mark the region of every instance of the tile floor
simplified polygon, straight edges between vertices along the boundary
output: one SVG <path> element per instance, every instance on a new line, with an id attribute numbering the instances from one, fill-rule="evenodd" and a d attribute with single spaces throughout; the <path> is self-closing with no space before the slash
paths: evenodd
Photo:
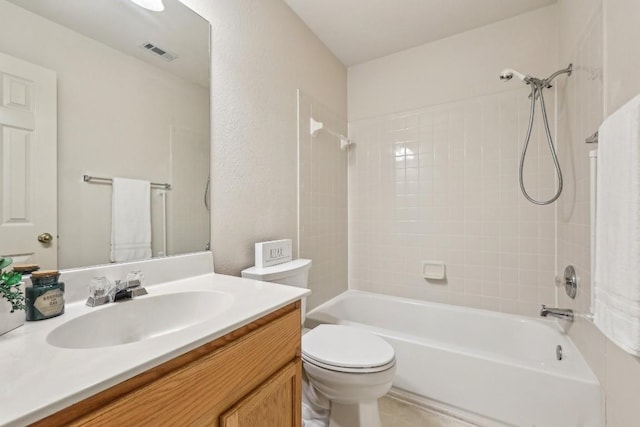
<path id="1" fill-rule="evenodd" d="M 474 427 L 473 425 L 445 415 L 439 414 L 425 410 L 416 406 L 388 396 L 386 396 L 379 400 L 379 409 L 382 423 L 382 427 Z"/>

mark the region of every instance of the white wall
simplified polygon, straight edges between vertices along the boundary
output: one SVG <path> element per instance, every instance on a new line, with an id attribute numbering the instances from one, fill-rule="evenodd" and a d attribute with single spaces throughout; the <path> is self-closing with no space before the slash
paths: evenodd
<path id="1" fill-rule="evenodd" d="M 310 119 L 323 122 L 325 127 L 345 135 L 347 134 L 347 115 L 339 116 L 306 93 L 299 93 L 299 148 L 299 253 L 301 258 L 311 259 L 313 263 L 309 278 L 309 287 L 314 291 L 307 300 L 307 308 L 311 309 L 344 291 L 348 288 L 348 237 L 347 229 L 348 217 L 348 173 L 347 166 L 348 152 L 341 150 L 339 139 L 323 131 L 318 132 L 313 138 L 310 134 Z"/>
<path id="2" fill-rule="evenodd" d="M 637 21 L 640 16 L 640 2 L 633 0 L 604 0 L 604 11 L 605 103 L 605 115 L 611 114 L 626 102 L 640 93 L 640 34 L 640 26 Z M 640 358 L 634 357 L 624 352 L 610 341 L 606 339 L 606 362 L 607 420 L 609 426 L 619 426 L 634 425 L 638 423 L 638 402 L 640 402 Z"/>
<path id="3" fill-rule="evenodd" d="M 605 32 L 604 37 L 605 51 L 605 113 L 610 114 L 640 92 L 640 79 L 638 75 L 640 68 L 640 45 L 638 41 L 640 34 L 640 27 L 637 22 L 640 15 L 640 3 L 636 0 L 604 0 L 604 24 Z"/>
<path id="4" fill-rule="evenodd" d="M 554 64 L 557 42 L 557 16 L 555 7 L 551 6 L 431 43 L 420 46 L 349 68 L 349 121 L 403 111 L 491 94 L 510 88 L 497 77 L 503 68 L 512 68 L 537 76 L 543 76 L 550 72 L 550 64 Z"/>
<path id="5" fill-rule="evenodd" d="M 213 119 L 212 171 L 213 181 L 212 241 L 217 272 L 238 275 L 241 269 L 253 265 L 253 242 L 282 238 L 298 239 L 297 216 L 297 89 L 302 90 L 339 115 L 346 116 L 346 69 L 281 0 L 215 0 L 183 0 L 211 22 L 213 34 L 212 79 Z"/>
<path id="6" fill-rule="evenodd" d="M 640 66 L 640 48 L 635 41 L 640 35 L 637 19 L 640 14 L 640 3 L 630 0 L 561 0 L 559 4 L 561 35 L 560 57 L 573 62 L 576 72 L 562 88 L 559 97 L 562 101 L 559 113 L 559 132 L 564 143 L 560 148 L 560 161 L 566 177 L 566 192 L 558 205 L 558 270 L 569 264 L 576 266 L 580 280 L 577 300 L 571 300 L 559 290 L 559 304 L 583 313 L 588 311 L 590 302 L 590 275 L 589 178 L 588 151 L 598 147 L 585 144 L 583 140 L 598 128 L 604 118 L 640 92 L 640 81 L 637 77 Z M 640 359 L 626 353 L 602 335 L 592 322 L 579 316 L 569 330 L 570 335 L 599 379 L 605 392 L 607 427 L 630 426 L 637 424 L 637 405 L 640 400 Z"/>
<path id="7" fill-rule="evenodd" d="M 537 315 L 541 303 L 553 303 L 555 299 L 554 278 L 555 256 L 554 207 L 536 207 L 523 198 L 518 189 L 518 161 L 529 114 L 528 89 L 520 82 L 503 83 L 498 78 L 501 69 L 512 67 L 533 75 L 546 75 L 556 70 L 556 6 L 551 6 L 501 22 L 349 68 L 349 130 L 357 145 L 350 155 L 349 174 L 349 287 L 358 289 L 521 314 Z M 525 169 L 526 186 L 537 198 L 548 197 L 554 193 L 554 172 L 541 128 L 536 127 Z M 446 262 L 447 280 L 427 282 L 422 276 L 422 262 L 428 259 Z M 554 95 L 549 90 L 546 96 L 552 127 L 554 123 Z"/>
<path id="8" fill-rule="evenodd" d="M 171 182 L 171 159 L 172 129 L 188 129 L 208 139 L 208 89 L 188 82 L 24 10 L 4 0 L 0 0 L 0 51 L 56 71 L 58 76 L 58 139 L 59 268 L 109 263 L 111 203 L 111 187 L 84 183 L 80 177 L 85 173 L 107 177 L 118 176 L 162 182 Z M 190 210 L 188 222 L 200 224 L 199 236 L 192 236 L 194 241 L 180 247 L 190 247 L 192 251 L 203 249 L 208 239 L 207 213 L 202 203 L 199 209 Z M 173 196 L 181 193 L 188 199 L 201 200 L 208 164 L 203 164 L 205 176 L 200 187 L 174 188 Z M 154 251 L 160 250 L 159 198 L 153 193 Z M 209 147 L 201 144 L 188 162 L 193 167 L 202 156 L 208 157 Z"/>

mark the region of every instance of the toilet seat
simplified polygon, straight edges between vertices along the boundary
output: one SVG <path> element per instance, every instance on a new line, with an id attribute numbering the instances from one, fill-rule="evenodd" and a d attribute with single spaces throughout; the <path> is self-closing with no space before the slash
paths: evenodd
<path id="1" fill-rule="evenodd" d="M 332 365 L 323 363 L 313 359 L 302 354 L 302 359 L 304 363 L 308 363 L 320 368 L 332 371 L 344 373 L 350 373 L 361 374 L 382 372 L 391 368 L 395 365 L 395 359 L 392 361 L 384 365 L 376 367 L 365 368 L 361 367 L 357 368 L 352 368 Z"/>
<path id="2" fill-rule="evenodd" d="M 379 372 L 389 369 L 395 365 L 395 353 L 393 347 L 381 338 L 371 333 L 343 325 L 319 325 L 302 337 L 302 360 L 321 368 L 339 372 L 352 373 L 368 373 Z"/>

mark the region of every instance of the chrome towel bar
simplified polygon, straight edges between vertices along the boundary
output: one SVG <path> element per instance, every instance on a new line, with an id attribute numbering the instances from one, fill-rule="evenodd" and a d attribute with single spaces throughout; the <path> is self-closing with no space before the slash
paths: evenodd
<path id="1" fill-rule="evenodd" d="M 88 175 L 84 174 L 86 175 L 83 175 L 83 181 L 86 182 L 94 182 L 111 184 L 114 180 L 111 178 L 96 177 Z M 167 183 L 156 183 L 152 182 L 149 184 L 153 187 L 158 188 L 168 189 L 167 190 L 171 189 L 171 184 Z"/>

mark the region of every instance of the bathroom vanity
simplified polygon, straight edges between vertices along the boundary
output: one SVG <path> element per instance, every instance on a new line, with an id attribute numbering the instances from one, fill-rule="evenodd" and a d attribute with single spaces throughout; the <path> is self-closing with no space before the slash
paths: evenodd
<path id="1" fill-rule="evenodd" d="M 77 426 L 93 425 L 207 425 L 224 427 L 261 425 L 278 427 L 299 426 L 301 421 L 300 302 L 296 302 L 263 317 L 228 334 L 69 407 L 33 424 L 37 426 L 66 425 Z"/>
<path id="2" fill-rule="evenodd" d="M 56 318 L 27 324 L 3 336 L 0 342 L 0 399 L 3 403 L 0 413 L 0 426 L 43 425 L 125 425 L 299 426 L 301 422 L 300 300 L 310 292 L 303 289 L 211 273 L 146 285 L 149 294 L 131 300 L 92 308 L 86 305 L 86 271 L 65 279 L 70 286 L 65 314 Z M 148 276 L 164 276 L 178 264 L 169 264 L 158 272 L 147 266 Z M 78 279 L 82 286 L 74 292 L 72 283 Z"/>

